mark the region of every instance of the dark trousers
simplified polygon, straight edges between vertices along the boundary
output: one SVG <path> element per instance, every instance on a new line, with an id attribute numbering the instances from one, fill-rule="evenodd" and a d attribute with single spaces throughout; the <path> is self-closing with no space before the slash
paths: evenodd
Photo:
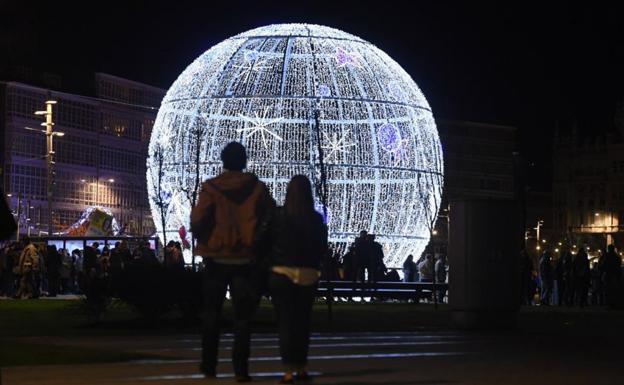
<path id="1" fill-rule="evenodd" d="M 203 373 L 211 374 L 215 373 L 218 360 L 218 350 L 220 333 L 221 313 L 227 289 L 229 286 L 234 313 L 234 344 L 232 352 L 232 359 L 235 375 L 240 376 L 248 375 L 248 360 L 250 353 L 250 321 L 257 304 L 257 297 L 253 292 L 250 277 L 250 265 L 225 265 L 207 261 L 203 279 L 204 313 L 202 332 L 202 361 L 200 369 Z"/>
<path id="2" fill-rule="evenodd" d="M 552 296 L 553 283 L 552 281 L 542 280 L 541 285 L 541 304 L 544 305 L 549 305 L 551 304 Z"/>
<path id="3" fill-rule="evenodd" d="M 277 316 L 280 351 L 283 363 L 291 370 L 299 370 L 305 367 L 307 361 L 310 333 L 310 323 L 313 300 L 315 295 L 316 285 L 303 286 L 294 284 L 289 278 L 281 274 L 271 273 L 269 280 L 270 291 Z"/>
<path id="4" fill-rule="evenodd" d="M 589 285 L 584 282 L 577 282 L 575 286 L 575 302 L 581 307 L 587 306 L 588 302 L 587 300 L 588 298 L 588 286 Z"/>
<path id="5" fill-rule="evenodd" d="M 54 274 L 48 274 L 48 290 L 49 296 L 53 296 L 51 297 L 57 296 L 59 290 L 60 284 L 60 276 L 56 273 L 52 273 Z"/>

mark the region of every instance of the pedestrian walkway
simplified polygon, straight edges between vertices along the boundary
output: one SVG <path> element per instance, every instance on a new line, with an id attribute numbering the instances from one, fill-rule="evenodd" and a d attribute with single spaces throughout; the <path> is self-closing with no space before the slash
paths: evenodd
<path id="1" fill-rule="evenodd" d="M 314 334 L 311 340 L 309 365 L 315 384 L 373 385 L 392 384 L 402 385 L 415 384 L 548 384 L 556 383 L 577 384 L 606 384 L 620 381 L 617 365 L 612 364 L 598 353 L 589 351 L 581 344 L 579 352 L 571 351 L 569 345 L 559 346 L 546 338 L 515 335 L 469 334 L 453 332 L 412 332 L 408 333 L 366 333 Z M 232 336 L 227 334 L 222 338 L 217 379 L 204 379 L 198 372 L 200 352 L 200 337 L 192 335 L 171 336 L 83 338 L 57 340 L 57 343 L 104 348 L 114 347 L 120 350 L 148 353 L 161 358 L 113 364 L 66 365 L 30 367 L 12 367 L 2 369 L 2 385 L 147 384 L 226 384 L 234 383 L 230 361 Z M 255 334 L 252 341 L 251 374 L 256 384 L 275 384 L 282 373 L 276 334 Z M 566 360 L 556 360 L 565 351 Z"/>
<path id="2" fill-rule="evenodd" d="M 44 295 L 39 297 L 38 298 L 38 299 L 43 300 L 75 300 L 83 298 L 83 296 L 82 295 L 72 294 L 60 294 L 53 297 L 49 297 Z M 0 296 L 0 300 L 13 300 L 14 298 L 4 296 Z"/>
<path id="3" fill-rule="evenodd" d="M 93 339 L 75 340 L 73 344 L 105 348 L 116 347 L 123 350 L 154 354 L 164 358 L 114 364 L 59 366 L 45 366 L 36 368 L 18 367 L 3 369 L 3 384 L 84 384 L 86 380 L 91 384 L 134 383 L 200 383 L 211 383 L 197 372 L 201 350 L 199 336 L 179 336 L 175 337 L 142 337 L 137 339 L 121 338 L 108 338 L 104 341 L 97 341 Z M 360 334 L 314 334 L 311 339 L 310 354 L 310 368 L 318 384 L 331 383 L 344 376 L 358 378 L 379 377 L 380 382 L 384 375 L 402 372 L 399 367 L 392 369 L 398 362 L 427 361 L 469 354 L 466 348 L 471 339 L 451 333 L 422 334 L 418 333 L 364 333 Z M 274 383 L 282 375 L 277 336 L 273 334 L 254 335 L 252 342 L 251 373 L 257 383 Z M 233 337 L 227 334 L 222 338 L 220 352 L 217 383 L 226 384 L 233 379 L 230 359 Z M 58 343 L 69 343 L 64 340 Z"/>

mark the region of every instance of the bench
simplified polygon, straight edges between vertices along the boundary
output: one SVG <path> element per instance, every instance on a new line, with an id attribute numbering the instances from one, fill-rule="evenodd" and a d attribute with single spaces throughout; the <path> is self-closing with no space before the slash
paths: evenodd
<path id="1" fill-rule="evenodd" d="M 448 283 L 418 282 L 387 282 L 383 281 L 375 282 L 331 281 L 323 280 L 318 283 L 316 298 L 325 298 L 328 308 L 328 317 L 330 325 L 333 319 L 332 304 L 335 298 L 344 298 L 351 299 L 355 297 L 366 297 L 379 299 L 383 300 L 390 299 L 413 301 L 417 305 L 421 299 L 428 299 L 433 301 L 437 309 L 437 303 L 444 300 L 432 296 L 432 292 L 443 290 L 448 291 Z"/>
<path id="2" fill-rule="evenodd" d="M 337 297 L 342 298 L 367 297 L 406 300 L 413 299 L 416 303 L 420 300 L 426 298 L 431 298 L 431 294 L 434 289 L 434 284 L 430 282 L 388 282 L 384 281 L 374 282 L 332 281 L 319 281 L 316 297 Z M 435 283 L 435 290 L 448 290 L 448 283 Z"/>

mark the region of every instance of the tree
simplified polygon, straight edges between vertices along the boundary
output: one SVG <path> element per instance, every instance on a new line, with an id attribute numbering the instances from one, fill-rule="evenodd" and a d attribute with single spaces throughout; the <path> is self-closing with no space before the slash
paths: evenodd
<path id="1" fill-rule="evenodd" d="M 163 181 L 165 174 L 165 157 L 163 145 L 158 142 L 150 159 L 156 167 L 156 175 L 153 175 L 153 170 L 151 177 L 152 188 L 153 194 L 149 197 L 158 209 L 163 233 L 163 244 L 166 245 L 167 241 L 166 227 L 168 210 L 171 200 L 171 191 L 166 191 L 163 187 Z M 154 170 L 153 168 L 149 167 L 147 169 Z"/>
<path id="2" fill-rule="evenodd" d="M 190 205 L 191 210 L 196 205 L 202 180 L 201 165 L 202 146 L 207 130 L 207 125 L 201 120 L 197 120 L 196 123 L 190 131 L 190 138 L 188 150 L 188 162 L 180 162 L 180 174 L 182 179 L 180 185 L 180 189 L 185 195 Z M 195 268 L 195 255 L 194 251 L 195 241 L 195 235 L 192 234 L 191 244 L 192 258 L 192 267 Z"/>
<path id="3" fill-rule="evenodd" d="M 424 216 L 430 237 L 433 236 L 437 219 L 441 208 L 443 188 L 443 176 L 439 173 L 433 172 L 418 173 L 417 179 L 419 203 L 421 207 L 421 211 Z"/>
<path id="4" fill-rule="evenodd" d="M 443 178 L 441 173 L 431 171 L 419 173 L 417 178 L 419 202 L 421 206 L 421 211 L 424 216 L 431 240 L 434 234 L 435 226 L 441 207 L 442 200 Z M 437 299 L 436 281 L 437 275 L 435 271 L 435 258 L 434 263 L 432 295 L 435 307 L 437 308 L 438 298 Z"/>

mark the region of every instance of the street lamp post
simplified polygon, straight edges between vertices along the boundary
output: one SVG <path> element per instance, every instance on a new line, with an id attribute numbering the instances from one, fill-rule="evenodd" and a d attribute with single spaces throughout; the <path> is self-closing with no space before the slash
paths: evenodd
<path id="1" fill-rule="evenodd" d="M 16 241 L 19 242 L 20 229 L 21 223 L 21 193 L 18 193 L 17 198 L 17 204 L 16 208 L 17 222 Z"/>
<path id="2" fill-rule="evenodd" d="M 45 102 L 46 106 L 46 110 L 35 111 L 35 115 L 41 115 L 45 116 L 45 122 L 41 123 L 41 126 L 45 126 L 45 130 L 39 130 L 27 127 L 25 129 L 43 132 L 46 136 L 46 154 L 47 176 L 47 187 L 48 219 L 48 236 L 51 236 L 53 232 L 53 227 L 52 214 L 54 194 L 54 174 L 54 153 L 53 140 L 54 136 L 63 136 L 64 132 L 55 132 L 53 129 L 53 111 L 52 106 L 58 103 L 54 100 L 48 100 Z"/>
<path id="3" fill-rule="evenodd" d="M 540 229 L 543 225 L 543 220 L 538 220 L 537 223 L 537 227 L 535 228 L 536 232 L 536 249 L 538 252 L 539 255 L 540 245 Z"/>
<path id="4" fill-rule="evenodd" d="M 543 226 L 543 220 L 538 220 L 536 230 L 537 243 L 539 246 L 540 238 L 540 227 Z"/>

